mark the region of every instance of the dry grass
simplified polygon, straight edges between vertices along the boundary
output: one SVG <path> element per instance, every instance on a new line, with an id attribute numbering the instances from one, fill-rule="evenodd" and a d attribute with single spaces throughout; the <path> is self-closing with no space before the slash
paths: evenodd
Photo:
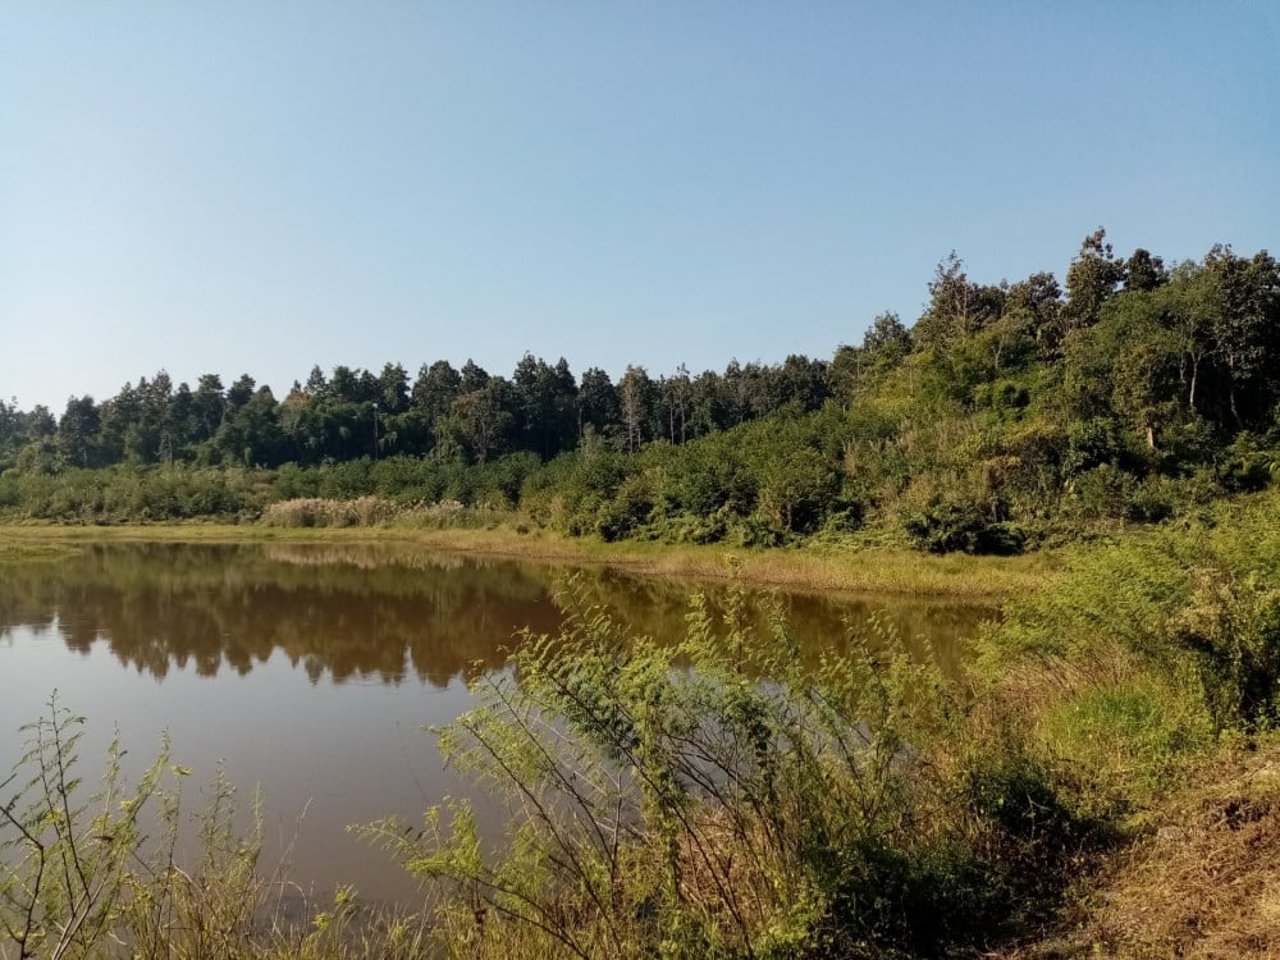
<path id="1" fill-rule="evenodd" d="M 1192 781 L 1156 807 L 1139 839 L 1111 862 L 1074 908 L 1073 929 L 1055 939 L 1006 954 L 1006 960 L 1046 960 L 1050 958 L 1099 957 L 1134 960 L 1176 957 L 1191 960 L 1258 960 L 1280 957 L 1280 743 L 1274 740 L 1255 751 L 1234 750 L 1206 765 Z"/>
<path id="2" fill-rule="evenodd" d="M 890 548 L 841 549 L 823 547 L 753 550 L 733 550 L 717 546 L 668 545 L 649 543 L 615 543 L 568 538 L 544 531 L 495 524 L 485 529 L 430 529 L 393 523 L 385 526 L 282 526 L 191 523 L 84 527 L 49 525 L 0 526 L 0 549 L 119 541 L 229 543 L 259 541 L 399 542 L 415 544 L 426 551 L 616 567 L 641 575 L 700 580 L 738 579 L 752 585 L 806 590 L 969 598 L 989 600 L 1026 592 L 1044 585 L 1061 566 L 1058 556 L 1050 551 L 1018 557 L 937 556 Z"/>
<path id="3" fill-rule="evenodd" d="M 314 498 L 291 499 L 270 504 L 264 511 L 260 523 L 269 527 L 302 528 L 325 527 L 366 527 L 384 523 L 397 516 L 401 509 L 395 501 L 375 496 L 366 496 L 350 500 Z"/>

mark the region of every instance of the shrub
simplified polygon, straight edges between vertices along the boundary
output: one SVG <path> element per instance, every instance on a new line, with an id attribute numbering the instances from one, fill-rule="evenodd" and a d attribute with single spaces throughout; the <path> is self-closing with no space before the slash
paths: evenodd
<path id="1" fill-rule="evenodd" d="M 525 636 L 512 671 L 472 683 L 479 705 L 439 734 L 446 760 L 500 792 L 510 818 L 507 846 L 495 856 L 485 851 L 471 807 L 449 802 L 430 809 L 420 832 L 392 818 L 362 827 L 363 836 L 387 847 L 414 874 L 437 885 L 437 924 L 445 952 L 475 957 L 564 956 L 612 958 L 662 956 L 848 957 L 933 956 L 987 939 L 1013 909 L 1012 882 L 982 851 L 1008 848 L 974 838 L 999 833 L 1025 845 L 1042 842 L 1031 822 L 1041 807 L 1059 808 L 1051 783 L 972 779 L 968 793 L 985 799 L 962 817 L 948 814 L 949 788 L 928 759 L 929 745 L 945 741 L 953 711 L 934 665 L 912 659 L 899 637 L 878 627 L 852 645 L 852 654 L 803 667 L 776 605 L 758 628 L 741 592 L 734 592 L 720 618 L 695 597 L 685 639 L 664 645 L 619 629 L 572 580 L 561 597 L 570 613 L 560 637 Z M 1020 809 L 999 799 L 1026 796 Z"/>
<path id="2" fill-rule="evenodd" d="M 649 477 L 641 475 L 629 478 L 621 484 L 615 496 L 600 505 L 595 528 L 597 534 L 608 543 L 624 539 L 652 518 L 654 506 L 653 494 Z"/>

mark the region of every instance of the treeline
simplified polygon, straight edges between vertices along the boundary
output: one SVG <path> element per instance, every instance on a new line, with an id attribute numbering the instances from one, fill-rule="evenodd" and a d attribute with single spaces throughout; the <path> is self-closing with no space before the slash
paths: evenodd
<path id="1" fill-rule="evenodd" d="M 632 451 L 653 440 L 681 443 L 771 413 L 791 403 L 805 410 L 817 409 L 830 396 L 826 363 L 794 355 L 777 366 L 731 363 L 722 374 L 710 370 L 693 377 L 684 368 L 653 380 L 643 367 L 629 366 L 616 385 L 605 371 L 592 367 L 577 379 L 563 358 L 554 364 L 526 353 L 509 377 L 492 375 L 470 360 L 460 370 L 444 359 L 422 366 L 412 381 L 402 364 L 387 363 L 379 373 L 338 365 L 328 377 L 317 366 L 279 402 L 270 388 L 245 373 L 226 388 L 217 373 L 200 377 L 194 390 L 184 382 L 175 387 L 166 371 L 124 386 L 117 395 L 98 403 L 90 396 L 71 397 L 59 419 L 40 406 L 28 413 L 0 403 L 0 463 L 23 470 L 172 463 L 272 467 L 292 462 L 303 466 L 368 457 L 428 456 L 437 461 L 482 464 L 511 453 L 530 452 L 545 460 L 596 439 L 610 448 Z"/>
<path id="2" fill-rule="evenodd" d="M 379 374 L 340 366 L 327 376 L 317 368 L 281 400 L 246 374 L 226 389 L 216 374 L 176 388 L 163 372 L 102 401 L 72 396 L 61 416 L 0 405 L 0 509 L 52 519 L 131 519 L 208 514 L 254 516 L 270 501 L 287 498 L 380 495 L 406 503 L 457 500 L 463 504 L 520 508 L 536 520 L 573 534 L 767 544 L 820 533 L 899 536 L 930 550 L 1007 551 L 1083 523 L 1162 520 L 1228 494 L 1266 485 L 1275 469 L 1280 432 L 1280 265 L 1264 250 L 1248 257 L 1216 245 L 1202 259 L 1171 265 L 1144 249 L 1119 257 L 1101 229 L 1086 238 L 1060 283 L 1051 272 L 991 285 L 972 281 L 954 253 L 937 266 L 923 312 L 910 327 L 893 313 L 876 317 L 859 346 L 841 345 L 829 360 L 795 355 L 776 365 L 732 363 L 723 371 L 652 376 L 631 365 L 616 383 L 599 368 L 575 376 L 564 358 L 553 364 L 526 353 L 509 378 L 442 361 L 423 365 L 411 381 L 403 366 L 388 363 Z"/>

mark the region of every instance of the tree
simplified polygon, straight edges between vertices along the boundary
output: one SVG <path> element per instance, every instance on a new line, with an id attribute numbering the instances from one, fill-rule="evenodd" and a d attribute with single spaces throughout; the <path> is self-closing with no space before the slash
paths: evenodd
<path id="1" fill-rule="evenodd" d="M 344 365 L 339 365 L 334 368 L 324 395 L 325 398 L 340 403 L 344 402 L 351 403 L 360 401 L 360 386 L 358 374 L 351 368 Z"/>
<path id="2" fill-rule="evenodd" d="M 199 377 L 196 389 L 193 393 L 192 400 L 196 439 L 201 442 L 209 440 L 214 436 L 225 415 L 226 403 L 222 381 L 218 374 L 206 374 Z M 318 371 L 317 367 L 313 373 Z"/>
<path id="3" fill-rule="evenodd" d="M 545 460 L 572 444 L 577 431 L 574 401 L 577 391 L 576 383 L 566 361 L 562 357 L 554 368 L 526 352 L 516 367 L 512 380 L 515 397 L 517 428 L 522 438 L 521 446 L 538 454 Z"/>
<path id="4" fill-rule="evenodd" d="M 328 381 L 320 366 L 317 364 L 312 367 L 305 385 L 304 391 L 307 396 L 314 398 L 319 398 L 325 395 L 328 389 Z"/>
<path id="5" fill-rule="evenodd" d="M 379 387 L 377 401 L 384 415 L 393 415 L 403 413 L 408 407 L 410 397 L 407 374 L 402 364 L 386 363 L 379 377 Z"/>
<path id="6" fill-rule="evenodd" d="M 269 386 L 264 385 L 254 391 L 242 402 L 233 403 L 213 442 L 226 462 L 244 466 L 276 466 L 281 462 L 284 445 L 284 434 L 280 426 L 278 405 Z M 227 393 L 252 387 L 253 379 L 245 375 Z"/>
<path id="7" fill-rule="evenodd" d="M 1030 275 L 1027 279 L 1010 285 L 1006 293 L 1006 312 L 1022 314 L 1028 318 L 1032 334 L 1038 343 L 1051 348 L 1056 347 L 1063 334 L 1062 317 L 1062 290 L 1052 272 L 1038 272 Z"/>
<path id="8" fill-rule="evenodd" d="M 668 413 L 668 435 L 672 443 L 685 443 L 688 437 L 688 424 L 692 395 L 692 385 L 687 366 L 681 362 L 674 376 L 664 381 L 664 400 Z"/>
<path id="9" fill-rule="evenodd" d="M 1000 287 L 976 284 L 970 281 L 964 269 L 964 261 L 953 251 L 935 267 L 934 277 L 928 286 L 930 300 L 927 309 L 916 325 L 913 340 L 923 347 L 945 348 L 962 336 L 980 329 L 998 317 L 1003 310 L 1005 293 Z"/>
<path id="10" fill-rule="evenodd" d="M 1069 330 L 1091 327 L 1098 321 L 1103 304 L 1112 296 L 1125 278 L 1125 263 L 1114 256 L 1111 244 L 1106 242 L 1105 228 L 1100 227 L 1083 240 L 1080 251 L 1069 267 L 1066 275 L 1067 301 L 1065 312 Z"/>
<path id="11" fill-rule="evenodd" d="M 618 392 L 628 451 L 635 452 L 647 438 L 653 403 L 653 385 L 645 368 L 641 366 L 628 365 L 619 383 Z"/>
<path id="12" fill-rule="evenodd" d="M 1276 396 L 1280 382 L 1275 373 L 1268 370 L 1268 361 L 1280 347 L 1280 266 L 1264 249 L 1249 260 L 1236 256 L 1229 246 L 1213 247 L 1204 262 L 1211 279 L 1215 301 L 1213 328 L 1216 358 L 1226 370 L 1229 409 L 1236 424 L 1243 427 L 1248 417 L 1265 411 Z M 1247 406 L 1240 401 L 1243 394 L 1250 402 Z"/>
<path id="13" fill-rule="evenodd" d="M 90 395 L 79 397 L 70 397 L 58 425 L 57 444 L 60 453 L 71 464 L 82 467 L 95 466 L 95 441 L 101 425 L 100 411 Z"/>
<path id="14" fill-rule="evenodd" d="M 864 337 L 858 361 L 872 379 L 877 382 L 890 370 L 900 365 L 911 351 L 913 344 L 913 337 L 896 313 L 884 312 L 874 318 Z"/>
<path id="15" fill-rule="evenodd" d="M 1180 390 L 1178 380 L 1180 350 L 1177 339 L 1161 321 L 1161 302 L 1149 290 L 1116 298 L 1109 307 L 1099 329 L 1103 348 L 1111 357 L 1112 404 L 1116 412 L 1127 418 L 1142 435 L 1148 448 L 1155 451 L 1159 426 L 1172 420 L 1177 413 Z"/>
<path id="16" fill-rule="evenodd" d="M 827 383 L 825 362 L 792 353 L 774 372 L 775 390 L 775 402 L 780 405 L 796 403 L 802 410 L 811 411 L 820 408 L 830 395 Z"/>
<path id="17" fill-rule="evenodd" d="M 226 393 L 226 405 L 224 415 L 224 420 L 246 405 L 253 398 L 256 386 L 255 379 L 246 373 L 236 380 Z"/>
<path id="18" fill-rule="evenodd" d="M 1161 258 L 1152 256 L 1146 249 L 1137 248 L 1127 262 L 1125 270 L 1124 287 L 1125 291 L 1150 292 L 1167 282 L 1168 276 Z"/>
<path id="19" fill-rule="evenodd" d="M 725 394 L 725 386 L 722 377 L 714 371 L 707 370 L 693 378 L 691 385 L 691 406 L 690 425 L 693 436 L 704 436 L 726 428 L 729 424 L 729 414 Z"/>
<path id="20" fill-rule="evenodd" d="M 411 400 L 414 407 L 429 425 L 448 413 L 459 395 L 468 391 L 464 389 L 462 377 L 447 360 L 439 360 L 428 366 L 424 364 L 420 369 L 412 389 Z"/>
<path id="21" fill-rule="evenodd" d="M 586 369 L 582 376 L 576 402 L 579 439 L 585 437 L 589 427 L 598 435 L 603 435 L 619 424 L 621 419 L 621 410 L 618 392 L 606 371 L 596 367 Z"/>
<path id="22" fill-rule="evenodd" d="M 1179 356 L 1179 380 L 1186 392 L 1186 403 L 1189 410 L 1196 411 L 1202 369 L 1213 351 L 1214 297 L 1212 277 L 1204 268 L 1193 262 L 1189 261 L 1174 268 L 1165 284 L 1160 287 L 1158 292 L 1164 324 L 1174 338 Z"/>
<path id="23" fill-rule="evenodd" d="M 468 359 L 462 368 L 460 389 L 462 393 L 470 393 L 484 388 L 490 380 L 490 375 L 472 360 Z"/>
<path id="24" fill-rule="evenodd" d="M 483 388 L 460 395 L 454 402 L 449 415 L 441 419 L 437 427 L 441 447 L 448 451 L 458 449 L 476 463 L 483 463 L 507 450 L 515 419 L 512 414 L 513 394 L 511 384 L 502 377 L 490 378 Z"/>

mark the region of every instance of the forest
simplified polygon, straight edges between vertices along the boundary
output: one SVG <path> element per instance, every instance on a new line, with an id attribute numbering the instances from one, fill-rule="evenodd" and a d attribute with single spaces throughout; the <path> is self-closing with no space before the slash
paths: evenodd
<path id="1" fill-rule="evenodd" d="M 1200 260 L 1168 264 L 1144 248 L 1117 255 L 1101 228 L 1087 236 L 1060 281 L 1051 271 L 993 284 L 972 280 L 955 252 L 937 265 L 921 315 L 909 323 L 891 312 L 876 316 L 858 345 L 840 345 L 829 359 L 792 355 L 776 363 L 730 361 L 723 371 L 651 373 L 633 364 L 615 380 L 598 367 L 575 375 L 564 357 L 552 363 L 526 352 L 509 377 L 445 360 L 424 363 L 413 378 L 400 362 L 372 370 L 316 367 L 281 398 L 247 373 L 229 382 L 213 372 L 176 386 L 165 371 L 125 384 L 114 397 L 71 396 L 61 413 L 0 402 L 0 513 L 10 518 L 105 523 L 209 517 L 252 522 L 279 504 L 302 499 L 378 498 L 380 519 L 436 506 L 518 512 L 532 523 L 573 536 L 766 546 L 817 538 L 904 543 L 933 552 L 1009 553 L 1125 523 L 1153 523 L 1193 514 L 1218 498 L 1267 486 L 1280 458 L 1280 264 L 1265 250 L 1247 256 L 1216 244 Z"/>

